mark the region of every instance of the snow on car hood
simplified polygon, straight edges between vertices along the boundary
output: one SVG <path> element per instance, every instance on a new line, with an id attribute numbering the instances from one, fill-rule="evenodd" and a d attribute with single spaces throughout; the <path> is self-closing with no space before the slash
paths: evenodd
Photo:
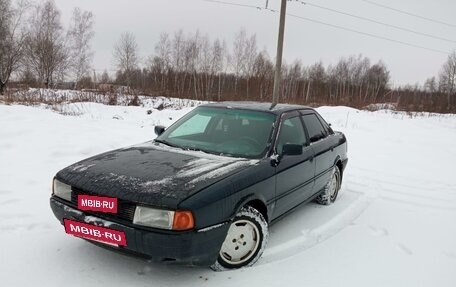
<path id="1" fill-rule="evenodd" d="M 250 166 L 257 164 L 259 160 L 250 160 L 213 155 L 202 152 L 184 150 L 167 146 L 153 142 L 149 142 L 142 144 L 107 152 L 76 163 L 58 172 L 57 178 L 66 183 L 89 193 L 122 199 L 161 207 L 176 208 L 179 202 L 196 192 L 222 179 Z"/>

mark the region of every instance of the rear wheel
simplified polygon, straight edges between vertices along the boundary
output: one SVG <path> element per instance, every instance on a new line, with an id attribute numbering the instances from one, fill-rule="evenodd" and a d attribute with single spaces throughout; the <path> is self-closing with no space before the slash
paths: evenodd
<path id="1" fill-rule="evenodd" d="M 225 241 L 223 242 L 217 261 L 210 267 L 216 271 L 221 271 L 227 269 L 234 269 L 253 265 L 261 256 L 267 243 L 268 237 L 268 225 L 262 214 L 254 208 L 249 206 L 244 206 L 235 217 L 229 228 Z"/>
<path id="2" fill-rule="evenodd" d="M 326 185 L 323 192 L 316 198 L 316 202 L 323 205 L 328 205 L 334 202 L 335 202 L 336 198 L 337 198 L 341 183 L 341 175 L 338 166 L 335 166 L 332 172 L 330 179 Z"/>

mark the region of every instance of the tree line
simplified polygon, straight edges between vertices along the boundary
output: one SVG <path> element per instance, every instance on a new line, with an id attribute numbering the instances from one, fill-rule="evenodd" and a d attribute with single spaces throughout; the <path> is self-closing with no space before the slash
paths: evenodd
<path id="1" fill-rule="evenodd" d="M 148 58 L 144 69 L 140 69 L 137 55 L 138 46 L 132 33 L 124 33 L 115 47 L 115 58 L 118 70 L 115 80 L 118 84 L 126 84 L 135 88 L 157 95 L 186 97 L 201 100 L 252 100 L 267 101 L 271 99 L 274 77 L 274 66 L 273 61 L 266 51 L 259 51 L 255 34 L 250 35 L 242 28 L 236 35 L 231 47 L 218 39 L 212 40 L 207 36 L 199 33 L 185 34 L 181 29 L 172 35 L 162 33 L 155 47 L 155 53 Z M 390 73 L 383 62 L 372 64 L 368 58 L 359 55 L 341 59 L 335 66 L 324 67 L 321 62 L 307 67 L 297 60 L 290 64 L 284 63 L 282 69 L 283 79 L 281 97 L 283 101 L 294 103 L 368 103 L 382 101 L 388 88 Z"/>
<path id="2" fill-rule="evenodd" d="M 176 97 L 210 101 L 237 100 L 271 101 L 274 76 L 274 60 L 267 52 L 258 48 L 256 34 L 249 34 L 244 28 L 237 32 L 233 42 L 229 44 L 217 38 L 213 39 L 199 32 L 189 33 L 180 30 L 171 34 L 162 33 L 154 48 L 154 53 L 145 59 L 141 59 L 138 44 L 133 33 L 128 32 L 122 33 L 113 48 L 112 58 L 117 72 L 112 78 L 107 71 L 99 75 L 92 75 L 93 52 L 91 47 L 94 19 L 91 12 L 75 8 L 69 26 L 65 29 L 61 23 L 60 12 L 52 0 L 48 0 L 38 5 L 32 5 L 26 0 L 19 0 L 13 3 L 9 0 L 0 0 L 0 93 L 14 74 L 26 86 L 53 88 L 64 82 L 72 82 L 72 88 L 94 88 L 99 84 L 128 87 L 130 92 L 158 96 Z M 446 112 L 456 112 L 456 52 L 453 52 L 443 65 L 440 74 L 427 80 L 424 86 L 415 85 L 398 88 L 390 87 L 390 72 L 383 61 L 372 63 L 369 58 L 359 55 L 341 58 L 336 64 L 325 66 L 320 62 L 305 67 L 299 59 L 282 66 L 283 77 L 280 96 L 282 102 L 312 105 L 343 105 L 363 107 L 376 103 L 392 103 L 403 110 Z"/>
<path id="3" fill-rule="evenodd" d="M 120 85 L 127 85 L 151 95 L 169 96 L 211 101 L 236 100 L 270 101 L 272 97 L 275 67 L 272 59 L 267 52 L 258 49 L 255 33 L 250 35 L 242 28 L 236 35 L 231 46 L 218 39 L 212 40 L 207 36 L 199 33 L 185 34 L 181 29 L 172 34 L 162 33 L 155 47 L 154 54 L 147 59 L 144 68 L 139 68 L 138 46 L 133 33 L 124 33 L 116 44 L 114 56 L 118 71 L 115 77 L 112 81 Z M 280 97 L 282 102 L 313 105 L 346 105 L 360 108 L 377 103 L 392 103 L 402 110 L 415 111 L 456 112 L 456 52 L 453 52 L 443 66 L 439 76 L 428 79 L 423 86 L 416 85 L 397 88 L 390 87 L 390 72 L 382 60 L 373 64 L 369 58 L 358 55 L 342 58 L 334 65 L 324 66 L 322 61 L 306 67 L 300 60 L 283 64 L 282 71 L 283 76 Z"/>

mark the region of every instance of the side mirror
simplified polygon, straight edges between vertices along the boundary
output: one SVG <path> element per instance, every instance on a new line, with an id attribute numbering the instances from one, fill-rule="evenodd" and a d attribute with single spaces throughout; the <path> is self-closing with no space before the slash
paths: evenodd
<path id="1" fill-rule="evenodd" d="M 282 154 L 285 155 L 295 156 L 296 155 L 302 155 L 303 153 L 303 145 L 297 144 L 285 144 L 284 146 L 283 144 Z"/>
<path id="2" fill-rule="evenodd" d="M 154 130 L 156 135 L 159 136 L 165 131 L 165 127 L 163 126 L 155 126 Z"/>

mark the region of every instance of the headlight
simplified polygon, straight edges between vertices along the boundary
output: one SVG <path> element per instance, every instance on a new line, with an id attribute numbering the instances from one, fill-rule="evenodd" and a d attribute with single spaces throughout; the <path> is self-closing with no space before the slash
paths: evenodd
<path id="1" fill-rule="evenodd" d="M 174 216 L 174 211 L 160 210 L 141 206 L 137 206 L 135 212 L 133 222 L 135 224 L 164 229 L 172 229 L 173 220 Z"/>
<path id="2" fill-rule="evenodd" d="M 133 222 L 135 224 L 156 228 L 172 230 L 186 230 L 194 228 L 194 221 L 192 213 L 189 211 L 176 211 L 164 210 L 141 206 L 137 206 L 135 212 Z"/>
<path id="3" fill-rule="evenodd" d="M 58 197 L 68 201 L 71 201 L 71 186 L 63 183 L 59 181 L 56 179 L 54 179 L 53 184 L 53 194 Z"/>

